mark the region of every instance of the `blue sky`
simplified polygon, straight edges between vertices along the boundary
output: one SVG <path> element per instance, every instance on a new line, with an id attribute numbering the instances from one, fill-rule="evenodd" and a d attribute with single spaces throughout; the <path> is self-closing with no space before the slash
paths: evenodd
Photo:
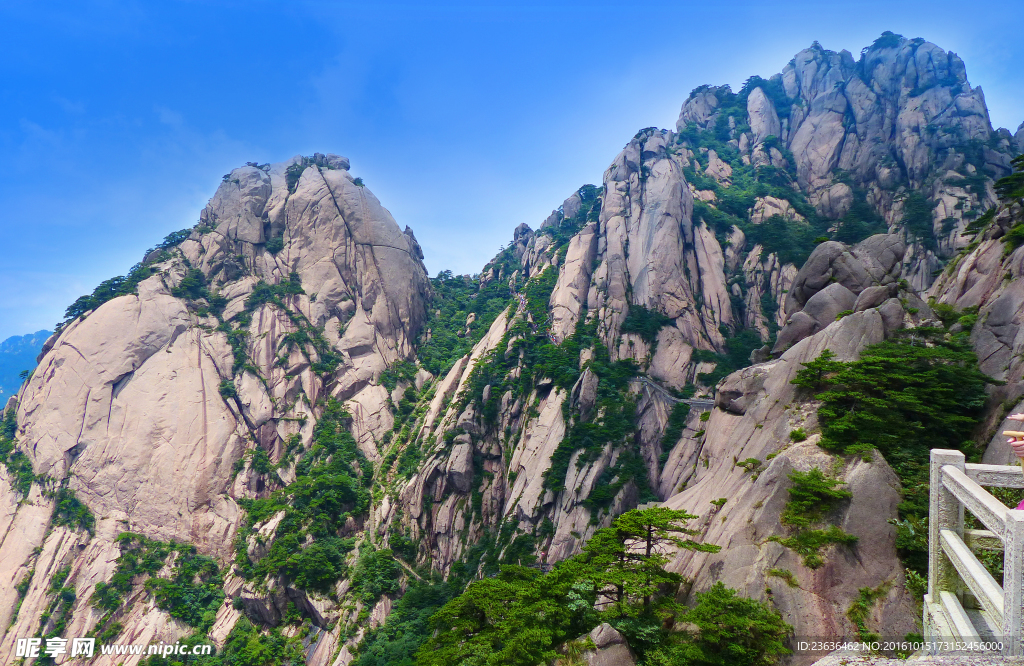
<path id="1" fill-rule="evenodd" d="M 476 272 L 522 221 L 534 226 L 584 182 L 599 183 L 603 170 L 638 129 L 649 126 L 672 127 L 688 91 L 704 82 L 737 86 L 752 73 L 768 77 L 815 39 L 827 48 L 858 53 L 884 30 L 925 38 L 964 57 L 972 85 L 983 85 L 994 124 L 1015 129 L 1024 118 L 1024 43 L 1019 38 L 1024 2 L 876 2 L 524 3 L 220 2 L 0 1 L 0 338 L 53 326 L 69 303 L 104 279 L 124 272 L 169 231 L 192 226 L 225 172 L 248 161 L 277 161 L 317 151 L 347 155 L 358 174 L 402 225 L 411 225 L 424 249 L 428 271 Z"/>

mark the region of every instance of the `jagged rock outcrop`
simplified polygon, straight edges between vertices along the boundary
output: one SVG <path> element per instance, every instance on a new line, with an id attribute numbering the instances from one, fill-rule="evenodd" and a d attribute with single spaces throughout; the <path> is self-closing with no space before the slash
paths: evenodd
<path id="1" fill-rule="evenodd" d="M 782 71 L 747 95 L 746 116 L 721 117 L 720 88 L 704 86 L 695 91 L 683 106 L 676 128 L 681 132 L 690 124 L 713 131 L 727 123 L 738 128 L 746 119 L 749 130 L 729 133 L 746 160 L 773 165 L 776 159 L 760 148 L 773 135 L 793 154 L 799 185 L 820 213 L 834 220 L 844 217 L 860 196 L 882 216 L 891 231 L 905 234 L 908 242 L 918 241 L 907 257 L 906 279 L 919 291 L 930 286 L 938 258 L 949 258 L 969 241 L 961 234 L 969 222 L 995 203 L 995 196 L 985 182 L 1010 173 L 1010 157 L 1024 150 L 1019 142 L 1024 133 L 993 132 L 981 88 L 970 86 L 962 59 L 924 40 L 885 33 L 856 60 L 848 51 L 832 52 L 816 43 L 798 54 Z M 907 195 L 915 191 L 924 192 L 928 200 L 936 205 L 924 212 L 926 229 L 905 227 Z"/>
<path id="2" fill-rule="evenodd" d="M 754 79 L 740 92 L 702 85 L 684 102 L 675 131 L 648 128 L 637 133 L 607 169 L 600 187 L 583 186 L 534 230 L 524 222 L 479 278 L 451 276 L 468 302 L 445 341 L 459 351 L 432 366 L 424 358 L 433 335 L 443 338 L 444 303 L 434 297 L 413 232 L 401 229 L 340 156 L 318 154 L 272 165 L 250 164 L 228 173 L 193 229 L 148 253 L 131 288 L 75 317 L 48 341 L 16 404 L 18 446 L 42 480 L 25 486 L 14 467 L 0 466 L 0 656 L 12 655 L 15 637 L 32 635 L 53 607 L 52 579 L 63 575 L 77 595 L 64 615 L 77 636 L 96 629 L 102 615 L 89 598 L 116 571 L 122 531 L 192 544 L 223 567 L 225 595 L 208 634 L 221 645 L 242 614 L 271 627 L 299 612 L 309 624 L 283 629 L 303 641 L 309 665 L 349 664 L 360 639 L 386 619 L 417 563 L 446 574 L 486 543 L 490 563 L 535 563 L 542 568 L 576 554 L 596 531 L 639 503 L 658 502 L 695 513 L 703 540 L 723 546 L 719 554 L 680 551 L 670 565 L 690 582 L 677 597 L 686 603 L 718 581 L 774 605 L 802 636 L 853 636 L 847 612 L 861 588 L 887 586 L 869 621 L 886 635 L 905 635 L 916 621 L 893 540 L 900 482 L 882 457 L 837 457 L 817 447 L 815 404 L 789 381 L 826 348 L 845 361 L 902 328 L 933 324 L 946 304 L 963 313 L 984 372 L 1005 383 L 991 387 L 986 427 L 993 431 L 1010 409 L 1024 409 L 1023 249 L 1006 252 L 1005 235 L 1022 219 L 1019 201 L 981 219 L 997 202 L 992 183 L 1024 147 L 1024 131 L 991 130 L 981 89 L 969 86 L 962 60 L 928 43 L 886 33 L 856 59 L 814 44 L 770 80 Z M 320 424 L 332 423 L 355 438 L 344 490 L 362 484 L 366 508 L 342 512 L 332 537 L 359 537 L 359 549 L 394 548 L 396 589 L 368 600 L 351 573 L 361 555 L 345 539 L 337 576 L 318 592 L 282 574 L 255 579 L 229 563 L 269 557 L 289 511 L 276 505 L 249 524 L 244 502 L 290 488 L 325 445 L 312 442 Z M 853 494 L 830 518 L 858 543 L 827 548 L 817 569 L 778 541 L 789 533 L 780 521 L 793 470 L 832 470 Z M 135 582 L 117 616 L 124 641 L 177 641 L 193 628 L 154 607 L 142 581 Z M 591 632 L 590 664 L 636 663 L 622 636 L 605 624 Z M 60 488 L 73 493 L 96 518 L 91 527 L 53 520 Z M 985 461 L 1006 461 L 1007 449 L 994 439 Z M 291 548 L 306 550 L 316 539 L 304 531 Z M 346 412 L 326 419 L 336 400 Z"/>
<path id="3" fill-rule="evenodd" d="M 117 297 L 66 325 L 41 356 L 40 365 L 20 394 L 17 413 L 19 446 L 30 456 L 34 473 L 65 483 L 99 518 L 95 535 L 63 528 L 47 532 L 53 500 L 32 491 L 32 502 L 19 504 L 10 483 L 0 483 L 0 496 L 9 509 L 0 541 L 0 613 L 9 618 L 16 584 L 30 568 L 35 572 L 14 626 L 4 621 L 0 654 L 13 655 L 15 637 L 35 633 L 28 627 L 45 608 L 48 573 L 67 565 L 78 598 L 70 625 L 84 635 L 100 617 L 88 606 L 93 586 L 110 578 L 119 550 L 113 541 L 121 531 L 133 531 L 154 539 L 189 542 L 225 563 L 233 560 L 232 541 L 242 515 L 236 500 L 264 492 L 248 473 L 235 477 L 235 464 L 255 445 L 277 460 L 291 434 L 308 444 L 323 401 L 332 396 L 349 402 L 359 445 L 369 459 L 378 457 L 376 442 L 392 425 L 386 392 L 372 383 L 387 366 L 409 355 L 425 319 L 429 287 L 418 244 L 409 229 L 403 232 L 370 192 L 350 176 L 346 158 L 320 154 L 279 164 L 238 168 L 226 176 L 189 238 L 151 259 L 153 275 L 139 283 L 136 294 Z M 190 629 L 162 614 L 132 614 L 121 619 L 124 639 L 175 641 Z M 295 286 L 254 305 L 253 294 L 282 284 Z M 225 323 L 244 313 L 244 324 L 221 325 L 211 312 L 218 295 Z M 315 368 L 327 352 L 340 356 L 336 371 Z M 310 341 L 310 331 L 321 331 L 326 341 L 321 347 Z M 293 591 L 294 600 L 313 608 L 301 592 Z M 272 252 L 267 241 L 277 238 L 281 246 Z M 220 613 L 239 616 L 228 604 Z"/>
<path id="4" fill-rule="evenodd" d="M 772 353 L 780 353 L 805 337 L 827 327 L 842 313 L 864 310 L 879 305 L 885 300 L 896 295 L 905 247 L 897 235 L 875 235 L 850 248 L 836 241 L 826 241 L 818 246 L 798 273 L 787 295 L 785 308 L 788 318 L 777 339 Z"/>

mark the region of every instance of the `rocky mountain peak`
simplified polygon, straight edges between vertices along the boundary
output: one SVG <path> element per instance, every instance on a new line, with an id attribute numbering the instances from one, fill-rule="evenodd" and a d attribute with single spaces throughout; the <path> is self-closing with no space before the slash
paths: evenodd
<path id="1" fill-rule="evenodd" d="M 125 276 L 107 281 L 72 305 L 0 427 L 0 656 L 13 654 L 15 638 L 55 630 L 173 643 L 194 631 L 222 646 L 242 644 L 285 646 L 314 666 L 344 666 L 394 648 L 404 660 L 429 636 L 422 618 L 471 581 L 509 570 L 536 581 L 634 506 L 688 510 L 692 537 L 715 548 L 672 550 L 663 565 L 683 582 L 673 598 L 687 604 L 720 582 L 780 614 L 802 635 L 913 632 L 915 564 L 895 538 L 916 534 L 914 463 L 890 466 L 884 445 L 848 449 L 826 439 L 829 422 L 804 368 L 818 368 L 824 382 L 870 351 L 954 349 L 956 368 L 976 365 L 1002 384 L 975 378 L 968 420 L 987 433 L 1024 394 L 1019 328 L 1024 319 L 1022 205 L 1015 159 L 1024 132 L 992 131 L 980 89 L 969 86 L 962 60 L 927 42 L 885 33 L 857 58 L 814 43 L 768 80 L 753 76 L 740 87 L 700 86 L 684 101 L 675 130 L 644 128 L 625 144 L 597 184 L 579 187 L 534 228 L 524 222 L 478 276 L 426 275 L 421 248 L 410 228 L 402 229 L 339 155 L 318 153 L 275 164 L 250 163 L 226 173 L 195 227 L 170 235 Z M 632 661 L 626 629 L 593 623 L 575 632 Z M 824 507 L 794 515 L 792 488 L 817 491 Z M 865 618 L 850 615 L 867 588 L 874 601 Z M 1008 454 L 992 445 L 986 460 Z"/>

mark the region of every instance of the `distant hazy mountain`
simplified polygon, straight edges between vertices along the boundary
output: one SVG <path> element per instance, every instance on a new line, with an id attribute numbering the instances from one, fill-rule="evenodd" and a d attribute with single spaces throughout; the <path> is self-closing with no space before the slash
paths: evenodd
<path id="1" fill-rule="evenodd" d="M 36 363 L 36 358 L 44 343 L 53 332 L 42 330 L 35 333 L 22 336 L 13 336 L 0 343 L 0 399 L 5 403 L 7 398 L 17 392 L 22 382 L 19 376 L 23 371 L 35 369 Z"/>

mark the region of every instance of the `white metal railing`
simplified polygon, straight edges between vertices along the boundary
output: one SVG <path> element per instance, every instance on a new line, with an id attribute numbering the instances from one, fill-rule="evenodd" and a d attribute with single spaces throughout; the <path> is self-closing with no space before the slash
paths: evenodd
<path id="1" fill-rule="evenodd" d="M 924 599 L 925 642 L 952 640 L 965 643 L 1002 642 L 1004 655 L 1024 655 L 1021 639 L 1024 620 L 1024 511 L 1009 509 L 981 486 L 1024 488 L 1024 475 L 1018 466 L 967 464 L 963 453 L 955 450 L 932 449 L 930 463 L 929 553 L 928 589 Z M 1002 550 L 1004 565 L 1003 586 L 996 581 L 975 555 L 975 550 Z M 984 524 L 984 530 L 964 530 L 964 508 Z"/>

